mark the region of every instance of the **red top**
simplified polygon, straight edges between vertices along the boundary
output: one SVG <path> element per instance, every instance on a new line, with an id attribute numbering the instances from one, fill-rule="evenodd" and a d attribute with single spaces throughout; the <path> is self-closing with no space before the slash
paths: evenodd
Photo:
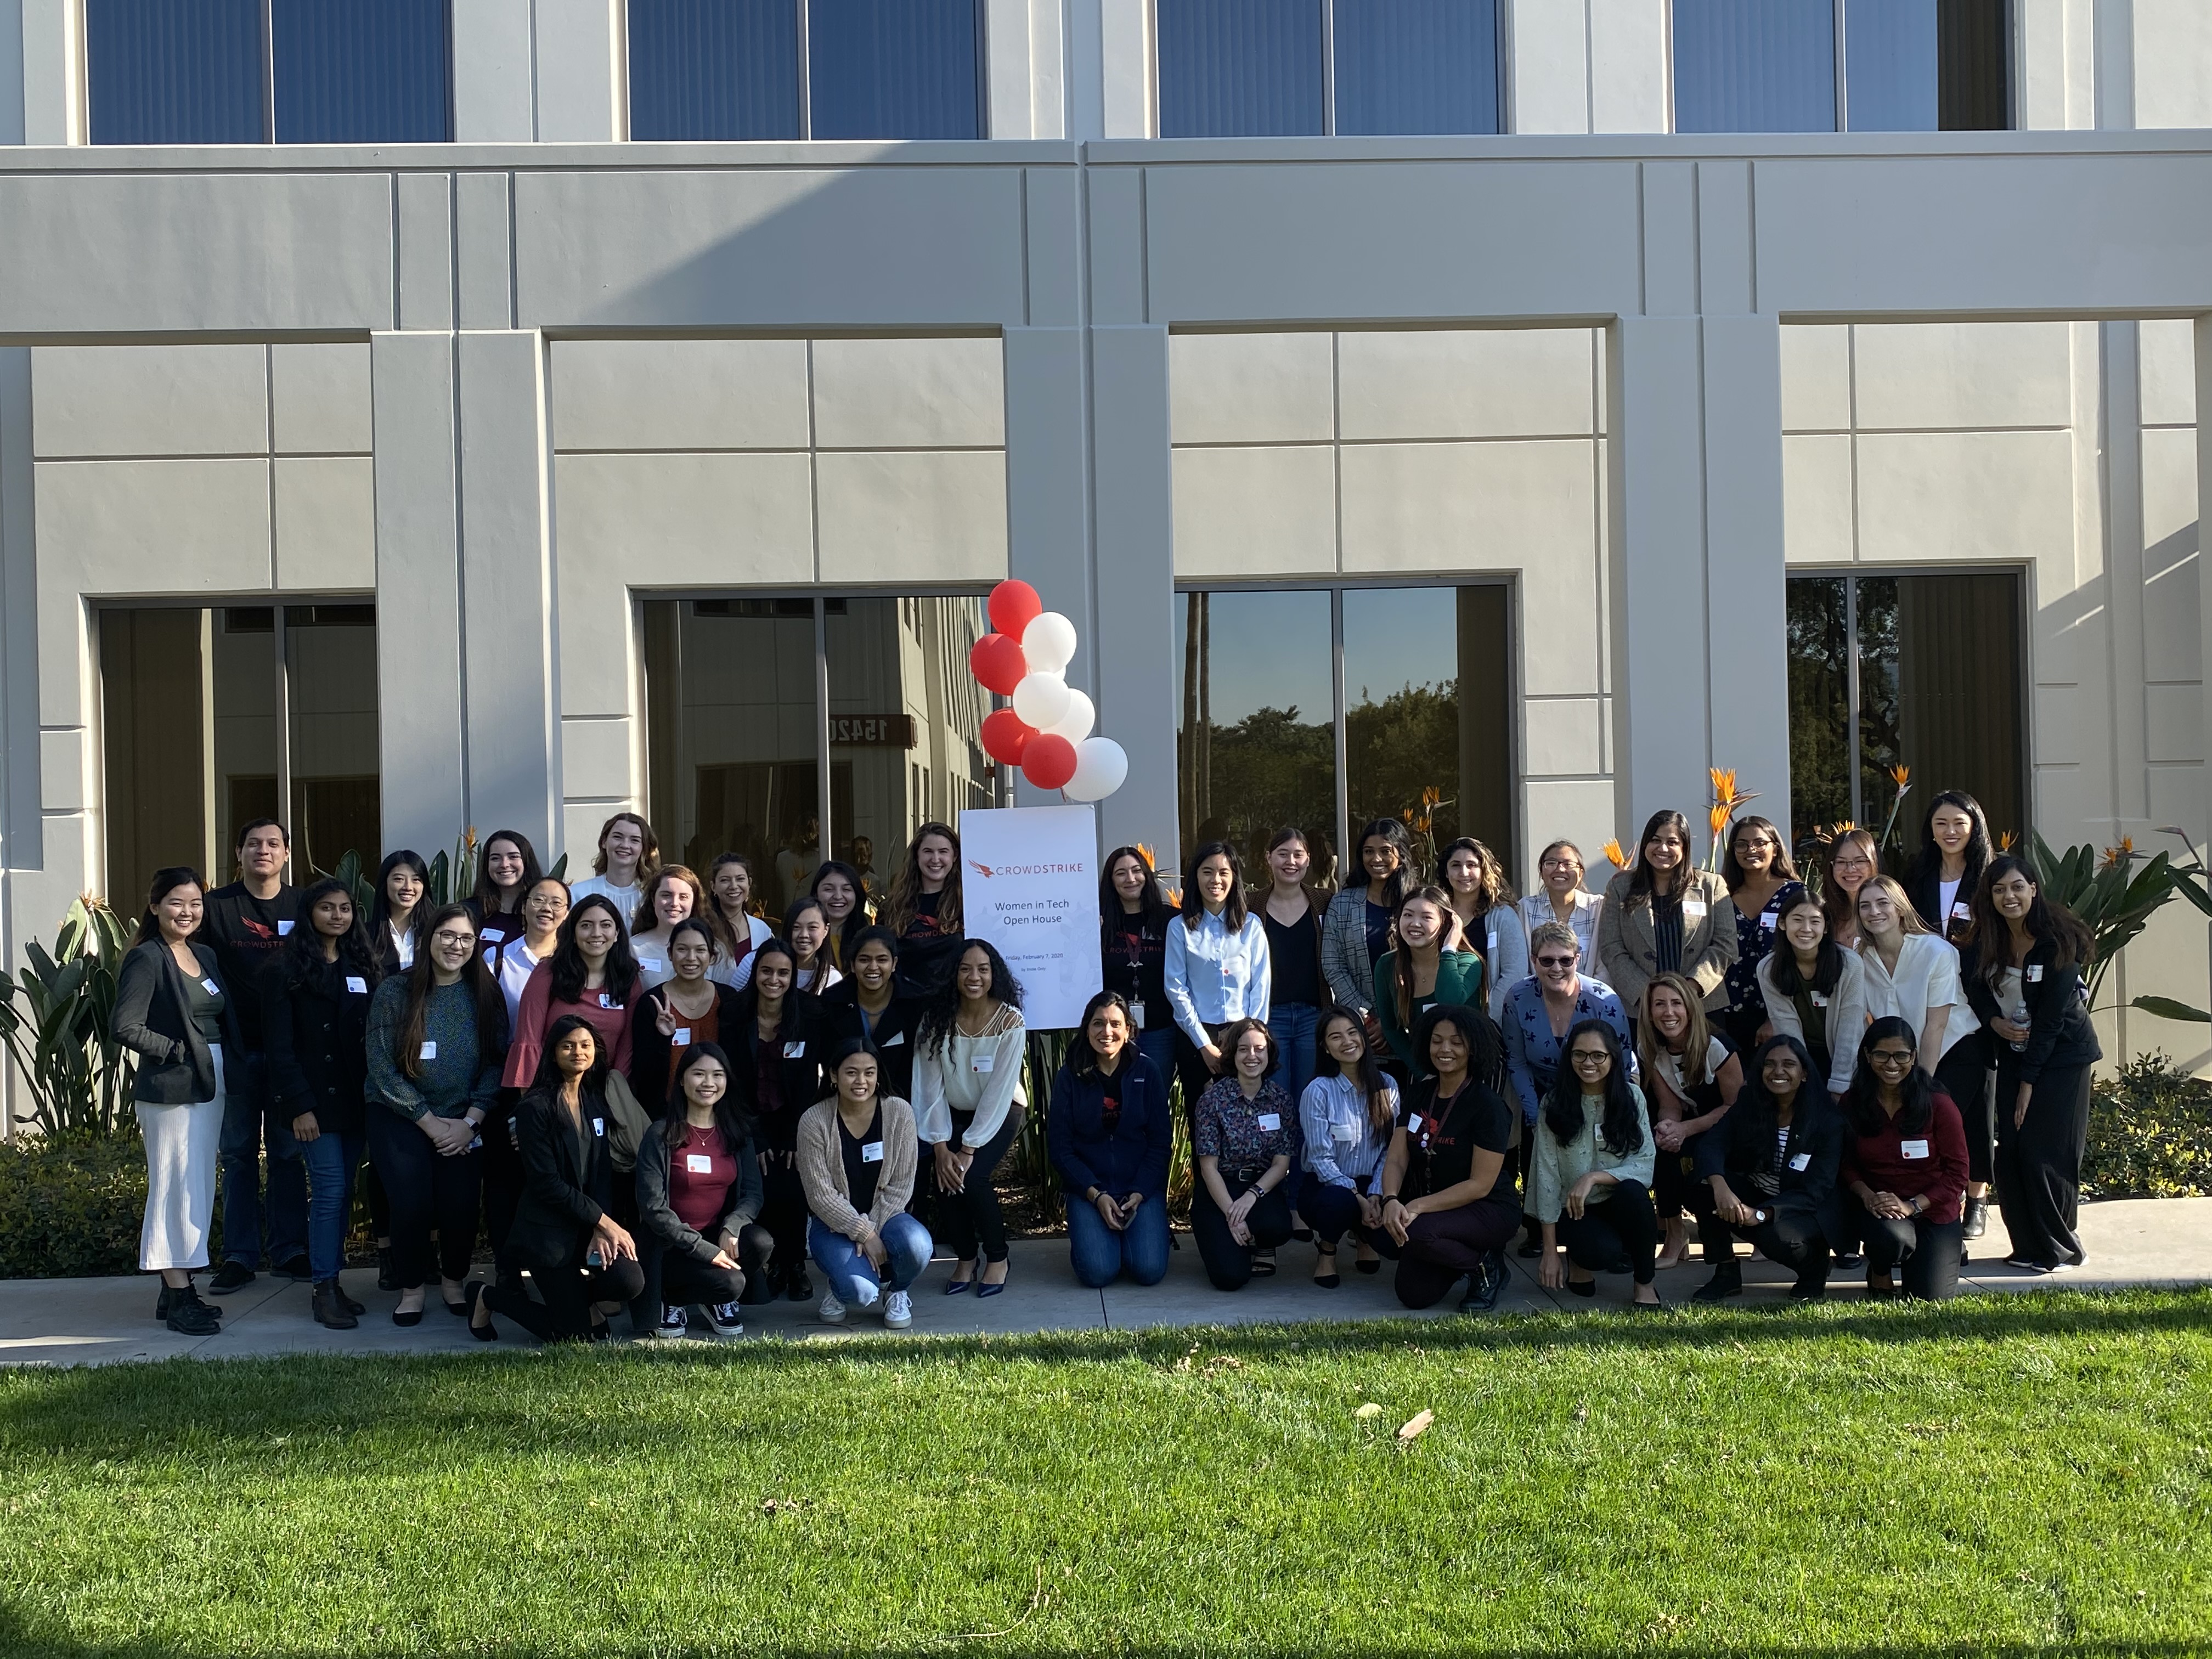
<path id="1" fill-rule="evenodd" d="M 671 1150 L 668 1198 L 672 1210 L 684 1223 L 712 1242 L 720 1221 L 727 1210 L 729 1191 L 740 1175 L 718 1126 L 702 1129 L 689 1127 L 683 1147 Z"/>
<path id="2" fill-rule="evenodd" d="M 629 1008 L 611 993 L 586 992 L 583 1003 L 556 1002 L 552 999 L 551 965 L 550 960 L 534 968 L 520 999 L 502 1083 L 508 1087 L 528 1089 L 536 1073 L 546 1031 L 561 1018 L 572 1014 L 580 1016 L 592 1026 L 608 1051 L 612 1068 L 628 1074 L 630 1055 L 630 1019 Z"/>
<path id="3" fill-rule="evenodd" d="M 1906 1200 L 1924 1194 L 1929 1203 L 1923 1218 L 1935 1225 L 1958 1222 L 1968 1176 L 1966 1145 L 1960 1114 L 1950 1097 L 1938 1087 L 1933 1092 L 1929 1122 L 1918 1136 L 1901 1136 L 1893 1119 L 1874 1135 L 1862 1135 L 1847 1124 L 1838 1180 L 1848 1188 L 1854 1181 Z"/>

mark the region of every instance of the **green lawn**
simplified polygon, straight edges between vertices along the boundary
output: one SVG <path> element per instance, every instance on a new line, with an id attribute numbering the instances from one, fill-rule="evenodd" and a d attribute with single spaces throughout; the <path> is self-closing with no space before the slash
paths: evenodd
<path id="1" fill-rule="evenodd" d="M 1082 1338 L 854 1340 L 833 1345 L 491 1352 L 479 1358 L 197 1363 L 0 1376 L 0 1651 L 50 1655 L 412 1653 L 1447 1653 L 2188 1654 L 2212 1646 L 2212 1292 L 1980 1297 L 1941 1308 L 1560 1316 Z M 1407 1445 L 1393 1431 L 1423 1408 L 1435 1425 Z"/>

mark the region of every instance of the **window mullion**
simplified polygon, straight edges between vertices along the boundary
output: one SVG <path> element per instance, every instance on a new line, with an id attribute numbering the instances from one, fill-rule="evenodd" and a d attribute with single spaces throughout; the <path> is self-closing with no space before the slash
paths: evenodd
<path id="1" fill-rule="evenodd" d="M 1323 133 L 1328 136 L 1335 136 L 1337 130 L 1335 69 L 1335 35 L 1334 26 L 1335 0 L 1320 0 L 1322 32 L 1323 118 Z"/>
<path id="2" fill-rule="evenodd" d="M 793 0 L 797 13 L 797 28 L 799 133 L 802 139 L 812 139 L 811 89 L 811 35 L 810 0 Z"/>
<path id="3" fill-rule="evenodd" d="M 1349 855 L 1348 751 L 1345 659 L 1344 592 L 1340 586 L 1330 587 L 1332 647 L 1333 713 L 1338 867 L 1340 881 L 1350 881 L 1352 866 L 1346 862 Z"/>

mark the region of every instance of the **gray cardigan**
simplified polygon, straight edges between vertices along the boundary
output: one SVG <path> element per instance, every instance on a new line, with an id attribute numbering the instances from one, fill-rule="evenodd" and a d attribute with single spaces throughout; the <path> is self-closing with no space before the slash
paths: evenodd
<path id="1" fill-rule="evenodd" d="M 125 955 L 119 970 L 111 1030 L 115 1041 L 139 1054 L 133 1093 L 135 1101 L 162 1106 L 212 1102 L 217 1094 L 215 1057 L 190 1016 L 181 969 L 166 944 L 157 939 L 137 945 Z M 244 1054 L 236 1017 L 236 994 L 221 983 L 216 957 L 210 948 L 193 943 L 191 948 L 205 980 L 216 982 L 223 992 L 222 1012 L 226 1044 L 234 1054 Z"/>
<path id="2" fill-rule="evenodd" d="M 1331 900 L 1322 923 L 1321 963 L 1324 977 L 1337 1004 L 1364 1016 L 1372 1009 L 1375 960 L 1367 949 L 1364 914 L 1366 888 L 1364 881 L 1338 892 Z"/>

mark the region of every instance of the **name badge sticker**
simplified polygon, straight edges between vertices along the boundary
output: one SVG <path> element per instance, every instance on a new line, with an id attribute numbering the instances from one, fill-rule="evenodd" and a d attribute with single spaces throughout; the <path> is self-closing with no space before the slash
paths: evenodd
<path id="1" fill-rule="evenodd" d="M 1421 1126 L 1422 1120 L 1420 1115 L 1416 1113 L 1409 1115 L 1406 1127 L 1408 1132 L 1418 1131 Z"/>
<path id="2" fill-rule="evenodd" d="M 421 1043 L 419 1057 L 425 1060 L 434 1060 L 438 1054 L 438 1043 L 434 1040 L 425 1040 Z"/>
<path id="3" fill-rule="evenodd" d="M 1497 929 L 1493 927 L 1486 929 L 1486 950 L 1493 954 L 1497 951 L 1498 937 Z"/>
<path id="4" fill-rule="evenodd" d="M 692 1041 L 692 1030 L 688 1027 L 678 1027 L 671 1036 L 672 1046 L 689 1046 Z"/>
<path id="5" fill-rule="evenodd" d="M 610 993 L 602 991 L 598 996 L 599 1006 L 604 1009 L 613 1009 L 618 1006 Z"/>
<path id="6" fill-rule="evenodd" d="M 1791 1157 L 1789 1160 L 1789 1168 L 1794 1171 L 1802 1172 L 1809 1169 L 1810 1157 L 1809 1152 L 1802 1152 Z"/>
<path id="7" fill-rule="evenodd" d="M 1257 1125 L 1263 1131 L 1273 1133 L 1280 1129 L 1280 1115 L 1277 1113 L 1262 1113 L 1257 1115 Z"/>
<path id="8" fill-rule="evenodd" d="M 711 1175 L 713 1167 L 711 1156 L 687 1152 L 685 1162 L 687 1173 L 701 1175 Z"/>
<path id="9" fill-rule="evenodd" d="M 1951 908 L 1950 915 L 1953 919 L 1962 920 L 1971 920 L 1972 914 L 1970 906 L 1966 901 L 1960 900 L 1954 902 Z"/>
<path id="10" fill-rule="evenodd" d="M 1900 1153 L 1904 1158 L 1911 1160 L 1924 1160 L 1931 1156 L 1929 1141 L 1925 1139 L 1905 1139 L 1900 1141 Z"/>
<path id="11" fill-rule="evenodd" d="M 862 1162 L 871 1164 L 878 1164 L 884 1160 L 884 1144 L 879 1140 L 863 1144 L 860 1149 Z"/>
<path id="12" fill-rule="evenodd" d="M 638 967 L 642 970 L 654 972 L 663 971 L 664 964 L 662 958 L 641 957 L 637 959 Z"/>
<path id="13" fill-rule="evenodd" d="M 2032 964 L 2026 969 L 2026 980 L 2031 983 L 2040 982 L 2044 976 L 2044 964 Z"/>
<path id="14" fill-rule="evenodd" d="M 349 994 L 365 994 L 368 993 L 368 986 L 365 978 L 359 976 L 347 976 L 346 986 Z"/>
<path id="15" fill-rule="evenodd" d="M 1332 1125 L 1333 1139 L 1337 1142 L 1349 1145 L 1356 1143 L 1358 1138 L 1358 1126 L 1347 1122 L 1339 1122 Z"/>
<path id="16" fill-rule="evenodd" d="M 787 1060 L 804 1058 L 805 1054 L 805 1044 L 803 1041 L 785 1042 L 783 1049 L 783 1057 Z"/>
<path id="17" fill-rule="evenodd" d="M 1829 998 L 1825 994 L 1816 991 L 1810 994 L 1810 1000 L 1815 1008 L 1826 1008 L 1829 1005 Z"/>
<path id="18" fill-rule="evenodd" d="M 480 939 L 486 943 L 495 945 L 502 942 L 506 935 L 502 929 L 486 927 L 481 931 Z"/>
<path id="19" fill-rule="evenodd" d="M 994 1071 L 996 1055 L 987 1053 L 981 1053 L 975 1055 L 973 1060 L 973 1069 L 976 1073 L 988 1074 Z"/>
<path id="20" fill-rule="evenodd" d="M 604 1119 L 599 1117 L 594 1117 L 592 1121 L 593 1133 L 595 1137 L 603 1137 L 605 1133 L 605 1125 Z"/>
<path id="21" fill-rule="evenodd" d="M 291 933 L 295 925 L 293 920 L 280 920 L 276 923 L 278 937 L 286 937 Z"/>
<path id="22" fill-rule="evenodd" d="M 211 978 L 204 978 L 200 982 L 204 990 L 211 997 L 221 995 L 221 988 L 218 983 Z"/>
<path id="23" fill-rule="evenodd" d="M 1771 912 L 1762 914 L 1759 921 L 1759 927 L 1763 932 L 1771 933 L 1775 930 L 1777 924 L 1777 918 Z"/>
<path id="24" fill-rule="evenodd" d="M 1140 1000 L 1128 1004 L 1133 1029 L 1141 1032 L 1145 1028 L 1145 1005 Z"/>
<path id="25" fill-rule="evenodd" d="M 1703 899 L 1685 899 L 1682 908 L 1685 918 L 1691 921 L 1699 921 L 1707 917 L 1709 906 Z"/>

